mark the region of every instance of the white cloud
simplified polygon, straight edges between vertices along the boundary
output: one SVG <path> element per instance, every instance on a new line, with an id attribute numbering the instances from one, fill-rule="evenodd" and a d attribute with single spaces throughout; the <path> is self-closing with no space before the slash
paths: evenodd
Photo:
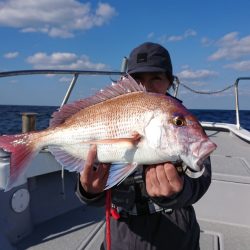
<path id="1" fill-rule="evenodd" d="M 192 81 L 191 84 L 197 87 L 202 87 L 207 85 L 207 83 L 202 81 Z"/>
<path id="2" fill-rule="evenodd" d="M 61 77 L 59 80 L 59 82 L 68 83 L 72 81 L 72 76 L 71 78 L 69 77 Z"/>
<path id="3" fill-rule="evenodd" d="M 189 69 L 191 67 L 187 64 L 183 65 L 182 64 L 181 69 L 185 70 L 183 69 Z"/>
<path id="4" fill-rule="evenodd" d="M 147 35 L 147 39 L 152 39 L 154 36 L 155 35 L 154 32 L 152 32 Z"/>
<path id="5" fill-rule="evenodd" d="M 220 39 L 215 43 L 218 48 L 219 49 L 208 58 L 210 61 L 214 61 L 222 59 L 236 59 L 244 57 L 248 55 L 250 55 L 250 35 L 240 38 L 238 36 L 238 32 L 232 32 L 227 34 Z"/>
<path id="6" fill-rule="evenodd" d="M 189 37 L 196 36 L 197 34 L 197 32 L 191 29 L 186 30 L 183 34 L 179 35 L 173 35 L 171 36 L 163 35 L 158 39 L 160 43 L 173 42 L 180 41 L 188 38 Z"/>
<path id="7" fill-rule="evenodd" d="M 189 29 L 185 31 L 184 34 L 177 36 L 170 36 L 168 39 L 168 41 L 178 41 L 183 40 L 189 37 L 195 36 L 197 35 L 196 31 Z"/>
<path id="8" fill-rule="evenodd" d="M 103 70 L 108 69 L 108 66 L 102 63 L 95 63 L 91 62 L 89 58 L 85 55 L 83 55 L 79 56 L 73 53 L 66 53 L 56 52 L 49 55 L 45 53 L 41 52 L 39 52 L 27 58 L 27 62 L 33 65 L 33 68 L 38 69 L 63 69 L 84 70 Z"/>
<path id="9" fill-rule="evenodd" d="M 19 53 L 20 52 L 11 52 L 4 54 L 4 58 L 8 59 L 12 59 L 18 57 Z"/>
<path id="10" fill-rule="evenodd" d="M 193 81 L 202 80 L 217 76 L 218 74 L 217 72 L 205 69 L 197 70 L 194 71 L 189 69 L 186 69 L 177 74 L 177 76 L 182 80 L 191 80 Z"/>
<path id="11" fill-rule="evenodd" d="M 167 37 L 167 41 L 169 42 L 170 41 L 171 42 L 180 41 L 184 39 L 184 37 L 180 35 L 178 36 L 175 35 Z"/>
<path id="12" fill-rule="evenodd" d="M 225 68 L 229 68 L 240 71 L 250 71 L 250 60 L 246 60 L 246 61 L 237 62 L 232 64 L 228 64 L 223 67 Z"/>
<path id="13" fill-rule="evenodd" d="M 115 9 L 109 3 L 99 3 L 95 10 L 92 8 L 90 3 L 82 3 L 76 0 L 44 0 L 40 1 L 34 0 L 11 0 L 0 2 L 0 26 L 11 27 L 20 29 L 23 32 L 38 32 L 45 33 L 52 37 L 70 38 L 74 36 L 74 32 L 87 30 L 95 27 L 104 25 L 117 14 Z"/>
<path id="14" fill-rule="evenodd" d="M 205 46 L 210 46 L 215 42 L 209 38 L 205 37 L 204 36 L 201 40 L 202 45 Z"/>

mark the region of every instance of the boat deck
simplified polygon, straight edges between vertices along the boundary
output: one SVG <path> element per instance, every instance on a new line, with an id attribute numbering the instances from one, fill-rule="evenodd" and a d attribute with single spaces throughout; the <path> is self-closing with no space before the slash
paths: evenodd
<path id="1" fill-rule="evenodd" d="M 232 249 L 244 250 L 249 249 L 250 243 L 250 218 L 249 214 L 250 208 L 250 202 L 249 198 L 250 188 L 250 143 L 227 131 L 216 131 L 212 130 L 207 132 L 211 139 L 216 143 L 218 147 L 211 157 L 213 175 L 211 185 L 209 189 L 202 199 L 195 204 L 196 213 L 202 230 L 207 231 L 218 236 L 219 243 L 221 249 L 234 250 Z"/>
<path id="2" fill-rule="evenodd" d="M 81 206 L 66 213 L 62 215 L 56 217 L 45 222 L 34 228 L 33 233 L 14 246 L 18 249 L 51 250 L 59 249 L 61 250 L 78 249 L 87 249 L 91 250 L 95 249 L 99 249 L 103 236 L 101 236 L 105 224 L 103 219 L 104 211 L 103 209 L 83 206 Z"/>
<path id="3" fill-rule="evenodd" d="M 222 249 L 231 250 L 244 250 L 249 249 L 250 243 L 250 217 L 248 213 L 250 210 L 250 201 L 249 197 L 250 189 L 250 151 L 249 142 L 241 139 L 229 131 L 214 130 L 210 128 L 207 132 L 210 137 L 218 146 L 217 150 L 211 156 L 213 175 L 212 183 L 207 193 L 194 205 L 201 228 L 201 238 L 200 242 L 202 250 Z M 48 250 L 53 249 L 67 250 L 72 249 L 89 249 L 93 250 L 98 249 L 104 236 L 104 209 L 84 205 L 79 202 L 74 193 L 75 180 L 75 174 L 66 172 L 65 175 L 65 196 L 61 194 L 60 172 L 56 171 L 51 173 L 42 175 L 29 179 L 28 184 L 31 197 L 29 211 L 29 220 L 32 221 L 31 226 L 24 234 L 19 234 L 15 231 L 15 237 L 11 239 L 12 245 L 0 234 L 0 249 L 10 250 L 17 249 L 28 249 L 35 250 L 44 249 Z M 17 219 L 17 223 L 22 221 Z M 9 227 L 14 226 L 9 223 Z M 0 222 L 4 221 L 0 218 Z"/>

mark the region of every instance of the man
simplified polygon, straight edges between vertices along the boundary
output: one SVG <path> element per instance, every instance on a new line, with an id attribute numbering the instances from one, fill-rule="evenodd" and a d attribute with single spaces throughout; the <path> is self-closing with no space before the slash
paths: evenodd
<path id="1" fill-rule="evenodd" d="M 208 188 L 211 182 L 211 170 L 210 161 L 206 160 L 206 172 L 199 179 L 193 179 L 187 176 L 178 173 L 176 166 L 169 162 L 160 164 L 145 166 L 140 168 L 122 183 L 116 187 L 112 188 L 112 203 L 118 210 L 121 217 L 117 220 L 111 218 L 111 249 L 118 250 L 133 249 L 140 250 L 144 249 L 161 250 L 195 250 L 199 249 L 199 239 L 200 231 L 192 205 L 204 195 Z M 165 48 L 158 44 L 152 43 L 144 43 L 132 51 L 128 59 L 128 73 L 139 83 L 144 85 L 147 91 L 164 94 L 171 86 L 173 82 L 172 63 L 168 52 Z M 86 161 L 84 170 L 79 177 L 79 179 L 76 192 L 80 200 L 95 205 L 104 205 L 104 194 L 103 190 L 106 184 L 109 172 L 109 165 L 100 163 L 97 168 L 93 167 L 96 156 L 96 147 L 92 146 L 90 150 Z M 101 249 L 105 249 L 106 245 L 104 241 Z"/>

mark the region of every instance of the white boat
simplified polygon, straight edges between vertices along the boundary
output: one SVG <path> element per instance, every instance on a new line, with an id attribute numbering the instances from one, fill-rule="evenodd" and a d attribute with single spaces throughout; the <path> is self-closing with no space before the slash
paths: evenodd
<path id="1" fill-rule="evenodd" d="M 80 203 L 74 192 L 76 181 L 76 174 L 63 171 L 50 153 L 44 148 L 32 162 L 26 177 L 14 188 L 7 192 L 0 190 L 0 250 L 29 249 L 35 250 L 44 249 L 63 250 L 76 249 L 98 249 L 103 239 L 105 223 L 104 216 L 104 208 L 91 207 Z M 235 83 L 236 95 L 236 124 L 202 122 L 202 125 L 211 139 L 219 146 L 211 156 L 213 176 L 211 186 L 205 195 L 194 205 L 201 229 L 201 237 L 200 242 L 201 250 L 245 250 L 250 249 L 250 203 L 249 195 L 250 191 L 250 132 L 241 127 L 238 106 L 238 85 L 240 80 L 249 80 L 250 78 L 238 78 Z M 1 72 L 0 77 L 11 77 L 23 75 L 48 74 L 72 74 L 73 78 L 61 105 L 66 104 L 79 75 L 119 75 L 123 72 L 84 71 L 62 70 L 28 70 L 24 71 Z M 0 189 L 5 187 L 8 178 L 10 157 L 6 152 L 0 150 Z"/>

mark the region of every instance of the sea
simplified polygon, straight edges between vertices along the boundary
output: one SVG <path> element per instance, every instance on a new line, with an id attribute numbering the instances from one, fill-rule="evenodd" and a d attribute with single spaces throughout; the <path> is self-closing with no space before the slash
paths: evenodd
<path id="1" fill-rule="evenodd" d="M 29 112 L 36 113 L 36 130 L 43 130 L 49 126 L 49 122 L 51 118 L 52 113 L 56 111 L 59 108 L 56 106 L 36 106 L 14 105 L 0 105 L 0 135 L 7 134 L 12 134 L 21 133 L 22 127 L 22 113 Z M 218 122 L 229 123 L 236 124 L 236 115 L 234 110 L 222 110 L 200 109 L 191 109 L 190 111 L 201 121 Z M 250 131 L 250 110 L 241 110 L 240 113 L 240 123 L 241 127 L 249 131 Z"/>

